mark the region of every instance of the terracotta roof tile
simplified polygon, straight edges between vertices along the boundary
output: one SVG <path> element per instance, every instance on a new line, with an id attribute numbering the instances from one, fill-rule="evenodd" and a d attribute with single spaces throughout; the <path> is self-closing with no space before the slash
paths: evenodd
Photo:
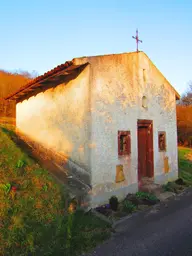
<path id="1" fill-rule="evenodd" d="M 72 65 L 73 65 L 73 61 L 67 61 L 63 64 L 59 65 L 51 70 L 47 72 L 46 72 L 42 75 L 39 76 L 29 82 L 23 86 L 19 88 L 20 89 L 13 93 L 12 93 L 6 97 L 5 98 L 5 99 L 9 99 L 10 98 L 14 95 L 30 87 L 36 83 L 40 82 L 40 81 L 53 75 L 67 68 Z"/>

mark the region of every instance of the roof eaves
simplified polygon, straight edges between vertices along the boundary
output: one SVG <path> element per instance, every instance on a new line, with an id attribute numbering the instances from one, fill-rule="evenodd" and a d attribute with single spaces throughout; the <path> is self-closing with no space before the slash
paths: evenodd
<path id="1" fill-rule="evenodd" d="M 16 91 L 10 94 L 3 99 L 7 100 L 10 99 L 16 95 L 17 94 L 31 87 L 37 83 L 38 83 L 43 80 L 59 72 L 60 71 L 62 71 L 68 68 L 68 67 L 73 65 L 73 61 L 67 61 L 63 64 L 59 65 L 51 70 L 45 73 L 44 74 L 37 77 L 29 82 L 25 85 L 21 87 Z"/>

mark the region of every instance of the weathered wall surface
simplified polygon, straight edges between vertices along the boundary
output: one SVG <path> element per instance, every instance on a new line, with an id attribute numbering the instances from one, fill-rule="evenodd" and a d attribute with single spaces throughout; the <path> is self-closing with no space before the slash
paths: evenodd
<path id="1" fill-rule="evenodd" d="M 151 62 L 145 54 L 141 52 L 139 53 L 132 53 L 74 59 L 74 64 L 83 64 L 89 62 L 90 64 L 76 79 L 71 81 L 67 84 L 61 84 L 54 89 L 50 89 L 18 104 L 17 105 L 17 127 L 24 133 L 33 139 L 58 153 L 66 155 L 85 169 L 91 173 L 91 183 L 93 187 L 92 194 L 94 195 L 93 206 L 107 201 L 111 195 L 115 194 L 122 198 L 129 192 L 135 192 L 138 188 L 138 169 L 137 128 L 137 119 L 146 119 L 153 120 L 153 130 L 154 162 L 155 182 L 162 183 L 177 177 L 178 170 L 177 163 L 176 106 L 174 90 L 170 87 L 167 81 Z M 131 155 L 124 157 L 118 157 L 118 143 L 117 136 L 119 130 L 128 130 L 131 134 Z M 158 131 L 166 131 L 166 140 L 167 148 L 166 152 L 159 152 L 158 147 Z M 123 165 L 123 169 L 125 177 L 124 182 L 116 183 L 116 165 Z M 168 156 L 169 164 L 169 172 L 165 175 L 164 164 L 164 158 Z M 142 108 L 142 98 L 144 95 L 147 99 L 148 104 L 147 108 Z"/>
<path id="2" fill-rule="evenodd" d="M 94 203 L 97 204 L 101 201 L 107 201 L 109 197 L 115 193 L 121 198 L 129 192 L 137 192 L 138 186 L 137 167 L 138 163 L 137 142 L 137 119 L 146 119 L 153 120 L 154 134 L 153 142 L 154 146 L 154 161 L 155 181 L 163 184 L 166 180 L 177 177 L 177 155 L 176 122 L 176 109 L 175 94 L 173 90 L 169 87 L 168 83 L 161 74 L 145 55 L 141 52 L 137 54 L 133 53 L 74 59 L 78 65 L 88 61 L 91 65 L 91 76 L 92 88 L 91 97 L 92 135 L 91 164 L 93 192 L 95 196 Z M 131 155 L 126 157 L 118 157 L 118 143 L 117 138 L 118 130 L 129 130 L 131 133 Z M 167 151 L 163 153 L 158 151 L 158 131 L 165 131 L 167 139 Z M 124 165 L 123 167 L 126 180 L 120 183 L 115 183 L 116 171 L 116 166 L 120 164 Z M 170 170 L 168 174 L 164 174 L 164 156 L 168 156 L 170 166 Z M 142 107 L 142 99 L 143 95 L 147 97 L 148 105 L 147 109 Z"/>
<path id="3" fill-rule="evenodd" d="M 149 60 L 148 58 L 145 58 L 145 54 L 143 53 L 144 58 L 142 62 L 143 67 L 149 65 L 148 72 L 147 71 L 148 78 L 146 81 L 146 86 L 149 86 L 149 90 L 148 90 L 150 98 L 152 99 L 154 94 L 154 105 L 151 105 L 151 107 L 155 106 L 156 116 L 154 116 L 154 157 L 155 179 L 156 182 L 161 184 L 177 178 L 178 176 L 178 159 L 177 136 L 177 131 L 176 108 L 175 92 L 169 87 L 168 83 L 162 75 L 157 69 Z M 166 131 L 166 152 L 158 152 L 158 131 Z M 168 157 L 169 167 L 169 172 L 165 175 L 164 165 L 164 161 L 165 157 Z"/>
<path id="4" fill-rule="evenodd" d="M 10 125 L 15 126 L 16 122 L 16 105 L 15 101 L 6 101 L 2 99 L 0 99 L 0 124 L 6 125 Z"/>
<path id="5" fill-rule="evenodd" d="M 89 142 L 90 132 L 89 89 L 89 66 L 83 70 L 75 80 L 72 80 L 66 84 L 61 84 L 54 88 L 49 89 L 30 98 L 29 99 L 17 104 L 16 108 L 17 120 L 17 128 L 23 133 L 32 139 L 40 143 L 44 146 L 53 150 L 57 153 L 63 155 L 76 163 L 87 171 L 90 171 Z"/>

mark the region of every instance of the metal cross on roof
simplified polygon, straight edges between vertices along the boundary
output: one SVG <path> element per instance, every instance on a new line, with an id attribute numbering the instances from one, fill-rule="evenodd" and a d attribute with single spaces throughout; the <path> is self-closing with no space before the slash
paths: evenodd
<path id="1" fill-rule="evenodd" d="M 139 42 L 143 43 L 141 42 L 143 41 L 139 40 L 138 33 L 138 28 L 136 31 L 136 37 L 132 36 L 132 38 L 136 40 L 137 51 L 138 53 L 138 46 Z"/>

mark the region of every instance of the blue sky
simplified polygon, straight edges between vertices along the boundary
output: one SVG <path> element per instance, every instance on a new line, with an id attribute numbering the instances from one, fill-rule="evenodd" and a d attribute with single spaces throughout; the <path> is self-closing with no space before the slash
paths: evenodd
<path id="1" fill-rule="evenodd" d="M 137 27 L 143 42 L 140 46 L 140 50 L 144 51 L 165 76 L 181 94 L 185 91 L 189 82 L 192 78 L 192 1 L 182 0 L 147 0 L 143 1 L 121 0 L 75 0 L 71 1 L 67 0 L 35 0 L 31 1 L 27 0 L 1 0 L 0 13 L 0 29 L 1 33 L 0 44 L 0 69 L 11 71 L 20 69 L 32 72 L 33 70 L 37 71 L 39 75 L 49 70 L 62 63 L 75 57 L 116 53 L 135 51 L 136 47 L 135 42 L 132 38 Z"/>

